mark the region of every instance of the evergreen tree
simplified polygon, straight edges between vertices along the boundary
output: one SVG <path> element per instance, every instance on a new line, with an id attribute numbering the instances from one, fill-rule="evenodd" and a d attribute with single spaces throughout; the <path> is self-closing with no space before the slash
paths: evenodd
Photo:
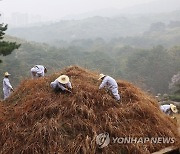
<path id="1" fill-rule="evenodd" d="M 16 42 L 12 42 L 4 41 L 3 40 L 5 34 L 5 30 L 6 31 L 8 27 L 6 23 L 6 25 L 2 24 L 0 24 L 0 55 L 6 56 L 7 55 L 11 54 L 14 49 L 18 49 L 20 46 L 20 44 L 16 44 Z M 2 61 L 3 60 L 0 60 L 0 64 Z"/>

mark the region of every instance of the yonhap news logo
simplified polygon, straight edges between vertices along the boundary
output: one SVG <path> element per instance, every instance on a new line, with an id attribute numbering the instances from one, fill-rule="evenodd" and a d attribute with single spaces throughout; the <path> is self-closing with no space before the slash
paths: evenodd
<path id="1" fill-rule="evenodd" d="M 148 142 L 152 144 L 170 144 L 168 143 L 172 144 L 175 143 L 175 138 L 171 137 L 133 137 L 129 136 L 125 137 L 111 137 L 111 139 L 109 133 L 105 132 L 106 133 L 102 133 L 96 136 L 96 144 L 100 147 L 98 148 L 103 148 L 109 145 L 111 141 L 111 144 L 144 144 Z"/>
<path id="2" fill-rule="evenodd" d="M 107 145 L 111 142 L 110 141 L 109 133 L 103 133 L 99 134 L 96 138 L 96 142 L 98 146 L 99 144 L 99 148 L 103 148 L 107 146 L 109 146 Z"/>

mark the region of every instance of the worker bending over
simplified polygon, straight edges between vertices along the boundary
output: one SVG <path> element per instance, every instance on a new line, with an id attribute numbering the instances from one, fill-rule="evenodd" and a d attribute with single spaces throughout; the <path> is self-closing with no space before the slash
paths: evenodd
<path id="1" fill-rule="evenodd" d="M 57 93 L 57 91 L 70 92 L 70 93 L 72 92 L 68 89 L 72 89 L 72 86 L 70 80 L 69 82 L 69 77 L 66 75 L 61 75 L 61 76 L 57 78 L 53 83 L 52 81 L 50 85 Z"/>
<path id="2" fill-rule="evenodd" d="M 100 86 L 99 85 L 99 89 L 101 89 L 105 87 L 108 91 L 110 91 L 116 100 L 119 101 L 120 100 L 120 96 L 118 90 L 118 85 L 116 81 L 112 77 L 104 75 L 105 74 L 100 74 L 99 76 L 99 80 L 102 80 L 102 82 Z"/>
<path id="3" fill-rule="evenodd" d="M 42 65 L 35 65 L 32 69 L 31 67 L 31 72 L 33 80 L 35 78 L 41 77 L 44 77 L 45 73 L 47 73 L 47 68 Z"/>
<path id="4" fill-rule="evenodd" d="M 168 115 L 172 115 L 173 113 L 177 113 L 178 111 L 178 110 L 176 106 L 172 104 L 167 104 L 169 105 L 161 105 L 160 107 L 161 111 Z"/>

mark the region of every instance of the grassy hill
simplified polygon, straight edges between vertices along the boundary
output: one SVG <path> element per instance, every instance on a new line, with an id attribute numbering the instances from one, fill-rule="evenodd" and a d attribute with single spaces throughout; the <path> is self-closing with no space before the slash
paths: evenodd
<path id="1" fill-rule="evenodd" d="M 178 129 L 176 123 L 169 117 L 160 111 L 159 107 L 156 101 L 138 88 L 128 82 L 120 80 L 118 81 L 119 89 L 121 96 L 121 103 L 119 104 L 104 90 L 100 91 L 98 90 L 99 82 L 97 73 L 75 66 L 61 70 L 47 77 L 35 80 L 25 80 L 20 84 L 13 95 L 5 101 L 0 103 L 0 130 L 1 141 L 0 148 L 0 153 L 70 153 L 115 153 L 119 152 L 127 154 L 133 153 L 136 154 L 152 153 L 170 145 L 179 146 L 180 142 L 180 137 L 178 133 Z M 50 87 L 50 82 L 57 78 L 61 74 L 65 74 L 69 76 L 73 87 L 72 94 L 55 93 Z M 147 138 L 151 139 L 161 137 L 166 137 L 173 138 L 173 141 L 164 143 L 160 141 L 161 143 L 148 142 L 142 143 L 136 143 L 120 144 L 112 142 L 112 137 L 126 137 Z M 99 148 L 99 146 L 96 142 L 97 135 L 105 132 L 109 133 L 111 141 L 109 145 L 103 148 Z"/>

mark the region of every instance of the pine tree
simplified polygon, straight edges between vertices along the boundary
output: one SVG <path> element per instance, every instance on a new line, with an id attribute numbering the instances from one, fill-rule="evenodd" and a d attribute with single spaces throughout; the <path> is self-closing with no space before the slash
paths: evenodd
<path id="1" fill-rule="evenodd" d="M 5 33 L 6 29 L 7 31 L 8 25 L 6 24 L 7 25 L 1 24 L 0 25 L 0 55 L 6 56 L 7 55 L 11 54 L 14 49 L 18 49 L 20 46 L 20 44 L 16 44 L 16 42 L 12 42 L 4 41 L 3 40 Z M 0 60 L 0 64 L 2 61 L 3 60 Z"/>

